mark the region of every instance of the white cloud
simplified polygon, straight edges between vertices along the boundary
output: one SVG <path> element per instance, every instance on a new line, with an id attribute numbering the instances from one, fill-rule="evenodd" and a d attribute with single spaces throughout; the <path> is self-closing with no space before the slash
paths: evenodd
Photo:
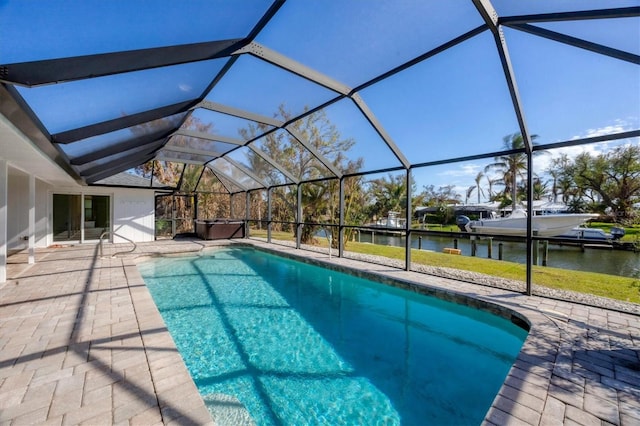
<path id="1" fill-rule="evenodd" d="M 607 135 L 611 134 L 620 133 L 626 131 L 626 130 L 622 125 L 618 124 L 619 125 L 614 125 L 606 126 L 601 128 L 593 129 L 588 129 L 586 133 L 586 137 L 594 137 Z"/>
<path id="2" fill-rule="evenodd" d="M 587 153 L 595 157 L 608 149 L 603 149 L 605 144 L 591 144 L 589 145 L 575 146 L 567 147 L 546 151 L 546 153 L 535 156 L 533 160 L 534 168 L 535 173 L 541 176 L 549 169 L 553 160 L 560 157 L 561 155 L 566 154 L 571 159 L 572 159 L 583 153 Z"/>
<path id="3" fill-rule="evenodd" d="M 446 170 L 439 174 L 439 176 L 448 177 L 464 177 L 471 176 L 473 180 L 478 173 L 484 169 L 484 166 L 477 164 L 470 163 L 466 163 L 457 166 L 457 168 L 451 168 Z"/>
<path id="4" fill-rule="evenodd" d="M 583 153 L 587 153 L 592 156 L 603 154 L 618 146 L 623 145 L 636 144 L 640 145 L 640 138 L 629 138 L 618 140 L 608 141 L 584 145 L 567 147 L 546 151 L 548 154 L 544 154 L 534 157 L 534 171 L 539 175 L 543 175 L 545 171 L 549 168 L 553 159 L 558 158 L 565 153 L 571 159 L 572 159 Z M 616 134 L 636 129 L 638 126 L 631 123 L 638 120 L 630 120 L 616 119 L 613 124 L 598 128 L 587 129 L 584 134 L 574 136 L 572 140 Z"/>
<path id="5" fill-rule="evenodd" d="M 182 83 L 178 85 L 179 90 L 183 92 L 188 92 L 192 91 L 192 86 L 189 85 L 184 83 Z"/>
<path id="6" fill-rule="evenodd" d="M 455 191 L 464 199 L 465 192 L 469 186 L 475 185 L 475 179 L 479 171 L 483 171 L 486 165 L 494 161 L 491 157 L 474 163 L 451 164 L 434 168 L 427 167 L 414 170 L 414 177 L 417 182 L 419 190 L 422 190 L 422 185 L 433 184 L 436 188 L 447 185 L 453 185 Z M 571 146 L 550 150 L 544 154 L 536 155 L 533 160 L 534 172 L 544 180 L 548 178 L 546 171 L 550 168 L 552 160 L 566 154 L 571 160 L 580 154 L 585 153 L 595 156 L 605 153 L 618 146 L 632 144 L 640 145 L 640 138 L 630 138 L 621 140 L 616 140 L 577 146 Z M 638 129 L 638 118 L 626 120 L 616 120 L 611 124 L 598 128 L 586 129 L 583 134 L 574 136 L 572 140 L 615 134 Z M 487 187 L 487 176 L 481 180 L 481 185 L 486 193 Z M 489 178 L 496 178 L 498 174 L 488 171 Z M 495 191 L 500 188 L 494 188 Z"/>
<path id="7" fill-rule="evenodd" d="M 620 133 L 637 129 L 639 127 L 638 118 L 631 117 L 627 119 L 615 119 L 612 124 L 597 128 L 586 129 L 584 133 L 573 136 L 571 140 L 594 137 L 603 136 Z"/>

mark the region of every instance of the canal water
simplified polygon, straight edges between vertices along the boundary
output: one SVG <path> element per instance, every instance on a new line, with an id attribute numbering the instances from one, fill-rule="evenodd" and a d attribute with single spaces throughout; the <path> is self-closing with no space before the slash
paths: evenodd
<path id="1" fill-rule="evenodd" d="M 549 244 L 548 251 L 547 266 L 565 269 L 595 272 L 628 277 L 640 277 L 640 254 L 629 251 L 595 248 L 586 248 L 584 253 L 580 247 Z M 372 242 L 372 237 L 375 244 L 404 247 L 404 237 L 385 235 L 362 230 L 359 237 L 360 242 Z M 517 242 L 503 242 L 503 260 L 526 264 L 526 244 Z M 454 239 L 450 237 L 427 236 L 423 234 L 421 244 L 423 250 L 441 252 L 446 247 L 454 247 Z M 476 257 L 483 258 L 488 258 L 488 240 L 477 240 Z M 458 239 L 458 246 L 463 256 L 471 256 L 471 244 L 469 239 Z M 498 260 L 498 241 L 493 240 L 492 257 Z M 418 248 L 420 244 L 418 236 L 412 236 L 412 248 Z M 542 243 L 540 245 L 539 265 L 542 260 Z"/>

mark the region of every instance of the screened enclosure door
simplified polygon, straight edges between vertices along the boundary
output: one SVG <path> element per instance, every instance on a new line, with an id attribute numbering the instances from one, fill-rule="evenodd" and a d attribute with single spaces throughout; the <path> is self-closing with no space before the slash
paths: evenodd
<path id="1" fill-rule="evenodd" d="M 53 194 L 53 242 L 94 240 L 99 239 L 102 233 L 110 230 L 110 196 L 89 195 L 61 194 Z"/>
<path id="2" fill-rule="evenodd" d="M 195 228 L 194 219 L 196 218 L 195 213 L 195 197 L 191 195 L 174 195 L 174 199 L 173 201 L 174 205 L 176 229 L 174 236 L 177 234 L 189 235 L 195 233 Z"/>
<path id="3" fill-rule="evenodd" d="M 194 219 L 196 218 L 196 214 L 197 196 L 191 195 L 178 195 L 157 195 L 155 205 L 156 227 L 155 231 L 156 239 L 168 238 L 172 238 L 178 235 L 187 235 L 195 233 Z"/>
<path id="4" fill-rule="evenodd" d="M 173 195 L 157 195 L 155 198 L 155 239 L 172 238 L 175 233 L 175 228 L 173 218 Z"/>

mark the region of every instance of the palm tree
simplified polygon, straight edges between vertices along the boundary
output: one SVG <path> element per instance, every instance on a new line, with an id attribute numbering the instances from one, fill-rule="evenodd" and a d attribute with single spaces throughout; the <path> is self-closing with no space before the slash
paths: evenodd
<path id="1" fill-rule="evenodd" d="M 371 208 L 371 214 L 377 216 L 386 216 L 390 211 L 395 212 L 401 212 L 406 204 L 406 181 L 402 175 L 390 175 L 368 181 L 371 185 L 371 193 L 376 201 Z"/>
<path id="2" fill-rule="evenodd" d="M 556 170 L 549 169 L 547 172 L 552 177 L 545 183 L 547 184 L 551 184 L 551 188 L 552 200 L 555 204 L 557 202 L 559 189 L 558 182 L 558 181 L 560 177 L 560 172 Z"/>
<path id="3" fill-rule="evenodd" d="M 533 200 L 541 200 L 546 197 L 549 193 L 549 189 L 546 182 L 543 183 L 539 177 L 535 177 L 533 181 L 533 186 L 532 190 L 533 194 Z"/>
<path id="4" fill-rule="evenodd" d="M 472 185 L 467 188 L 465 196 L 465 205 L 468 204 L 468 200 L 470 197 L 472 193 L 476 188 L 476 186 Z"/>
<path id="5" fill-rule="evenodd" d="M 494 162 L 486 166 L 484 171 L 496 170 L 504 176 L 500 179 L 505 184 L 504 196 L 507 197 L 509 192 L 511 193 L 511 202 L 514 208 L 517 203 L 517 182 L 518 178 L 524 179 L 526 177 L 527 163 L 527 155 L 524 151 L 519 153 L 509 154 L 495 157 Z M 524 139 L 520 133 L 515 133 L 503 137 L 503 145 L 505 150 L 520 150 L 525 148 Z M 537 134 L 531 136 L 532 141 L 537 138 Z"/>
<path id="6" fill-rule="evenodd" d="M 484 175 L 484 173 L 482 172 L 478 172 L 475 179 L 477 194 L 478 204 L 480 204 L 481 200 L 481 195 L 484 196 L 484 192 L 480 186 L 480 181 Z"/>
<path id="7" fill-rule="evenodd" d="M 553 202 L 557 202 L 559 194 L 562 194 L 562 202 L 566 204 L 569 193 L 574 185 L 573 180 L 569 172 L 571 161 L 566 153 L 563 153 L 557 158 L 552 159 L 550 166 L 544 171 L 552 177 L 548 182 L 552 185 L 551 190 L 553 198 Z"/>
<path id="8" fill-rule="evenodd" d="M 488 188 L 488 197 L 490 201 L 493 201 L 494 195 L 493 190 L 493 186 L 500 183 L 500 179 L 496 179 L 487 174 L 485 174 L 486 180 L 487 178 Z"/>

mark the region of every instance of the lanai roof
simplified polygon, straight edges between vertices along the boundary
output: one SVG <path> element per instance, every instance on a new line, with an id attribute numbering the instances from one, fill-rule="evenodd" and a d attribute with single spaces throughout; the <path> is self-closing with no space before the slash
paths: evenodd
<path id="1" fill-rule="evenodd" d="M 354 171 L 319 149 L 305 121 L 320 114 L 353 146 L 343 153 L 346 161 L 364 160 L 358 172 L 373 173 L 447 164 L 467 159 L 491 157 L 503 150 L 502 136 L 520 131 L 530 151 L 533 132 L 542 148 L 566 147 L 603 141 L 636 140 L 640 133 L 640 6 L 638 1 L 568 1 L 558 2 L 487 0 L 365 2 L 361 1 L 287 1 L 273 0 L 114 2 L 87 0 L 82 2 L 44 1 L 5 1 L 0 7 L 1 44 L 0 55 L 0 112 L 6 119 L 2 126 L 14 126 L 76 181 L 87 185 L 106 183 L 122 172 L 144 178 L 137 167 L 153 159 L 185 165 L 184 171 L 215 174 L 233 192 L 342 176 Z M 269 145 L 276 140 L 280 149 L 301 149 L 313 158 L 316 174 L 301 174 Z M 150 176 L 135 182 L 153 185 Z M 10 162 L 14 154 L 3 149 Z"/>

